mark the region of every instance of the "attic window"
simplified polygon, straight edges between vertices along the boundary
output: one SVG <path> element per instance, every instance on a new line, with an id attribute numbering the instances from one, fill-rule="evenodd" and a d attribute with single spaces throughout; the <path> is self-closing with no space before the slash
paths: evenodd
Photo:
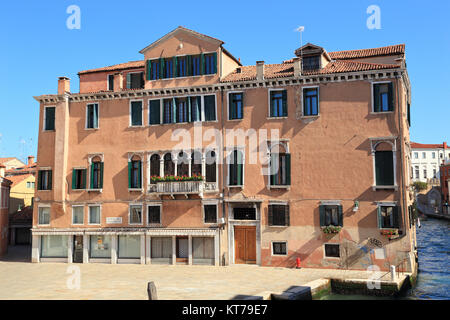
<path id="1" fill-rule="evenodd" d="M 239 66 L 236 70 L 236 73 L 241 73 L 241 69 Z"/>
<path id="2" fill-rule="evenodd" d="M 303 70 L 315 70 L 320 69 L 320 60 L 321 56 L 319 55 L 314 55 L 316 56 L 311 56 L 303 57 Z"/>

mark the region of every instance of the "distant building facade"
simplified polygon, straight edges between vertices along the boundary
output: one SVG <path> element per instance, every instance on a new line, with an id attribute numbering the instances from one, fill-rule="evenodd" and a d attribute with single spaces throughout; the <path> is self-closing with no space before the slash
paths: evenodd
<path id="1" fill-rule="evenodd" d="M 447 161 L 447 162 L 441 165 L 440 168 L 440 180 L 441 184 L 442 202 L 442 209 L 443 213 L 448 214 L 450 214 L 450 165 L 450 161 Z"/>
<path id="2" fill-rule="evenodd" d="M 5 170 L 9 170 L 24 166 L 25 166 L 25 163 L 24 163 L 15 157 L 3 157 L 5 158 L 0 158 L 0 164 L 2 164 L 5 166 Z"/>
<path id="3" fill-rule="evenodd" d="M 410 176 L 413 182 L 417 181 L 428 182 L 439 185 L 439 181 L 435 180 L 440 178 L 440 165 L 445 161 L 450 161 L 450 149 L 446 142 L 439 144 L 424 144 L 413 142 L 411 144 L 411 159 Z M 433 183 L 433 178 L 435 181 L 437 183 Z"/>
<path id="4" fill-rule="evenodd" d="M 10 188 L 11 182 L 5 178 L 5 169 L 6 169 L 5 165 L 0 164 L 0 257 L 4 255 L 7 251 L 8 239 L 8 222 L 9 202 L 9 198 Z"/>

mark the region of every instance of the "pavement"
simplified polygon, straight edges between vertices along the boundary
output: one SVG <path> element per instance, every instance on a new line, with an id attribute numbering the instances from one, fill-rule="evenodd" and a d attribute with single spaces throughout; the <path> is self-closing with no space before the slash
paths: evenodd
<path id="1" fill-rule="evenodd" d="M 362 271 L 327 269 L 313 269 L 309 268 L 295 269 L 249 265 L 216 266 L 184 265 L 90 264 L 42 263 L 23 262 L 28 261 L 29 247 L 17 247 L 12 249 L 8 255 L 0 261 L 0 299 L 25 299 L 50 300 L 54 299 L 73 300 L 131 300 L 148 299 L 147 292 L 147 284 L 150 280 L 155 282 L 158 298 L 162 300 L 177 300 L 181 299 L 194 300 L 227 300 L 243 295 L 259 295 L 263 292 L 281 292 L 293 286 L 300 286 L 312 281 L 324 278 L 347 279 L 367 279 L 374 275 L 370 272 Z M 382 273 L 379 275 L 385 275 L 382 280 L 390 278 L 388 274 Z"/>

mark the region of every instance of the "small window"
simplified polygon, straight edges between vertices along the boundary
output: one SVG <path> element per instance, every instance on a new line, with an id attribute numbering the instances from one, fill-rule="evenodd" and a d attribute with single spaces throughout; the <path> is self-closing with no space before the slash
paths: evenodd
<path id="1" fill-rule="evenodd" d="M 39 207 L 38 212 L 39 213 L 38 220 L 38 224 L 42 225 L 46 225 L 50 224 L 50 207 Z"/>
<path id="2" fill-rule="evenodd" d="M 339 258 L 340 256 L 340 245 L 338 244 L 326 244 L 324 245 L 325 249 L 325 257 Z"/>
<path id="3" fill-rule="evenodd" d="M 207 223 L 217 223 L 217 205 L 213 204 L 214 205 L 204 205 L 204 222 Z"/>
<path id="4" fill-rule="evenodd" d="M 45 107 L 45 115 L 44 130 L 47 131 L 51 131 L 55 130 L 55 107 Z"/>
<path id="5" fill-rule="evenodd" d="M 130 219 L 129 217 L 130 224 L 142 224 L 142 205 L 130 205 Z"/>
<path id="6" fill-rule="evenodd" d="M 191 72 L 192 76 L 196 76 L 201 75 L 201 59 L 200 55 L 195 55 L 197 56 L 192 56 L 192 61 Z"/>
<path id="7" fill-rule="evenodd" d="M 319 101 L 318 92 L 319 94 L 318 88 L 304 88 L 303 91 L 303 115 L 306 116 L 314 116 L 319 114 Z"/>
<path id="8" fill-rule="evenodd" d="M 415 166 L 415 173 L 416 179 L 420 179 L 420 175 L 419 166 Z"/>
<path id="9" fill-rule="evenodd" d="M 87 107 L 87 115 L 86 128 L 90 129 L 94 129 L 98 128 L 99 113 L 98 104 L 88 104 Z"/>
<path id="10" fill-rule="evenodd" d="M 341 205 L 321 205 L 320 207 L 319 205 L 320 219 L 320 226 L 322 227 L 333 226 L 343 226 L 343 209 Z"/>
<path id="11" fill-rule="evenodd" d="M 108 90 L 110 91 L 114 91 L 114 75 L 110 74 L 112 75 L 108 75 Z"/>
<path id="12" fill-rule="evenodd" d="M 242 186 L 243 184 L 243 172 L 244 166 L 243 155 L 242 151 L 238 150 L 235 150 L 230 154 L 229 159 L 229 163 L 228 167 L 229 171 L 229 185 L 232 186 Z"/>
<path id="13" fill-rule="evenodd" d="M 147 66 L 148 69 L 150 66 L 150 70 L 147 71 L 150 76 L 151 77 L 147 80 L 155 80 L 160 79 L 160 73 L 161 75 L 160 66 L 160 60 L 158 59 L 154 59 L 156 60 L 151 60 Z"/>
<path id="14" fill-rule="evenodd" d="M 398 229 L 399 227 L 399 211 L 400 213 L 399 207 L 395 206 L 387 206 L 383 205 L 378 207 L 378 219 L 379 227 L 380 229 L 385 228 L 391 228 Z"/>
<path id="15" fill-rule="evenodd" d="M 391 151 L 375 151 L 375 164 L 376 186 L 394 186 L 394 173 L 393 152 Z"/>
<path id="16" fill-rule="evenodd" d="M 148 206 L 148 223 L 151 224 L 160 224 L 161 222 L 161 206 L 157 205 L 152 205 Z"/>
<path id="17" fill-rule="evenodd" d="M 316 56 L 311 56 L 303 57 L 302 60 L 302 70 L 306 71 L 311 70 L 315 70 L 320 69 L 321 65 L 321 56 L 319 55 L 314 55 Z"/>
<path id="18" fill-rule="evenodd" d="M 272 249 L 273 255 L 287 255 L 287 243 L 285 242 L 272 242 Z"/>
<path id="19" fill-rule="evenodd" d="M 432 152 L 432 158 L 435 159 L 436 157 L 436 156 L 435 152 Z"/>
<path id="20" fill-rule="evenodd" d="M 38 173 L 38 190 L 51 190 L 52 188 L 52 170 L 39 170 Z"/>
<path id="21" fill-rule="evenodd" d="M 72 224 L 84 224 L 84 207 L 82 206 L 73 206 L 72 209 Z"/>
<path id="22" fill-rule="evenodd" d="M 233 218 L 236 220 L 256 220 L 256 209 L 253 207 L 236 207 L 238 208 L 233 208 Z"/>
<path id="23" fill-rule="evenodd" d="M 149 103 L 149 124 L 151 125 L 160 124 L 160 106 L 161 100 L 157 99 L 158 100 L 150 100 Z"/>
<path id="24" fill-rule="evenodd" d="M 128 163 L 129 175 L 129 185 L 128 187 L 132 189 L 138 189 L 142 188 L 142 183 L 141 179 L 142 175 L 142 161 L 137 157 L 136 157 Z"/>
<path id="25" fill-rule="evenodd" d="M 393 83 L 374 83 L 373 86 L 373 92 L 374 96 L 373 98 L 374 108 L 374 112 L 386 112 L 393 111 L 393 107 L 394 103 L 393 98 Z"/>
<path id="26" fill-rule="evenodd" d="M 164 99 L 163 102 L 163 123 L 167 124 L 168 123 L 172 123 L 174 119 L 173 112 L 173 99 Z"/>
<path id="27" fill-rule="evenodd" d="M 100 224 L 100 206 L 89 206 L 89 224 Z"/>
<path id="28" fill-rule="evenodd" d="M 85 169 L 73 169 L 72 180 L 72 189 L 76 190 L 77 189 L 85 189 L 86 187 L 86 180 L 87 170 Z"/>
<path id="29" fill-rule="evenodd" d="M 243 117 L 243 93 L 239 92 L 241 93 L 230 93 L 229 96 L 229 120 L 240 119 L 244 118 Z"/>
<path id="30" fill-rule="evenodd" d="M 422 152 L 422 158 L 425 159 L 426 159 L 426 152 Z"/>
<path id="31" fill-rule="evenodd" d="M 270 158 L 270 186 L 289 186 L 291 183 L 291 158 L 290 154 L 286 153 L 271 153 Z"/>
<path id="32" fill-rule="evenodd" d="M 275 91 L 270 91 L 270 117 L 285 117 L 288 115 L 287 110 L 287 91 L 285 90 L 279 90 Z"/>
<path id="33" fill-rule="evenodd" d="M 187 98 L 190 99 L 190 109 L 191 107 L 190 113 L 190 117 L 191 115 L 190 121 L 193 122 L 201 121 L 201 96 L 195 96 Z"/>
<path id="34" fill-rule="evenodd" d="M 429 178 L 427 176 L 427 169 L 425 168 L 424 167 L 423 172 L 424 179 L 425 179 Z"/>
<path id="35" fill-rule="evenodd" d="M 210 53 L 212 54 L 208 54 L 204 55 L 204 74 L 206 75 L 211 74 L 215 74 L 216 72 L 216 53 Z"/>
<path id="36" fill-rule="evenodd" d="M 418 152 L 414 152 L 414 158 L 417 159 L 418 159 Z"/>
<path id="37" fill-rule="evenodd" d="M 142 120 L 142 101 L 133 101 L 131 102 L 130 111 L 130 122 L 131 126 L 141 126 L 143 125 Z"/>
<path id="38" fill-rule="evenodd" d="M 91 182 L 90 180 L 91 189 L 102 189 L 103 185 L 103 162 L 101 162 L 97 160 L 96 160 L 92 162 L 91 167 Z"/>
<path id="39" fill-rule="evenodd" d="M 204 111 L 205 121 L 215 121 L 216 119 L 216 111 L 215 95 L 206 95 L 208 96 L 204 96 Z"/>
<path id="40" fill-rule="evenodd" d="M 176 123 L 183 123 L 188 122 L 188 110 L 187 99 L 185 98 L 177 98 L 175 99 L 176 107 Z"/>
<path id="41" fill-rule="evenodd" d="M 128 73 L 127 76 L 127 89 L 137 89 L 144 88 L 144 73 L 142 72 L 138 72 L 134 73 Z"/>
<path id="42" fill-rule="evenodd" d="M 183 77 L 187 76 L 187 56 L 182 56 L 184 57 L 178 57 L 177 60 L 177 67 L 176 74 L 177 72 L 177 77 Z"/>
<path id="43" fill-rule="evenodd" d="M 290 222 L 289 205 L 285 204 L 269 204 L 268 209 L 268 222 L 269 226 L 289 226 Z"/>
<path id="44" fill-rule="evenodd" d="M 166 58 L 165 60 L 164 58 L 164 63 L 163 67 L 164 73 L 164 78 L 172 78 L 173 76 L 173 59 L 171 58 Z"/>

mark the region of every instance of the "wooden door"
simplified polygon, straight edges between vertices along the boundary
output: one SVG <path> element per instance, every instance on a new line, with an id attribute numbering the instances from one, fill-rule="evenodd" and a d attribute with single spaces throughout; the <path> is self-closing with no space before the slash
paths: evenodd
<path id="1" fill-rule="evenodd" d="M 234 226 L 235 244 L 235 264 L 256 264 L 256 226 Z"/>

